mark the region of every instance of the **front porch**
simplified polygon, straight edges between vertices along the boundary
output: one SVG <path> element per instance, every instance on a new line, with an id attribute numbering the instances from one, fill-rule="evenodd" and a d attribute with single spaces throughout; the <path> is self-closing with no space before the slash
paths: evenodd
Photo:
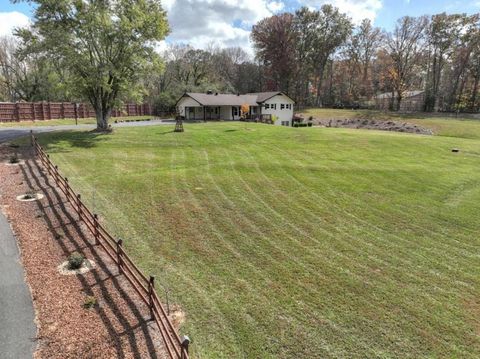
<path id="1" fill-rule="evenodd" d="M 188 107 L 185 107 L 185 120 L 207 121 L 210 120 L 240 120 L 241 111 L 239 106 L 192 106 Z M 261 111 L 259 106 L 251 106 L 248 116 L 258 116 Z"/>

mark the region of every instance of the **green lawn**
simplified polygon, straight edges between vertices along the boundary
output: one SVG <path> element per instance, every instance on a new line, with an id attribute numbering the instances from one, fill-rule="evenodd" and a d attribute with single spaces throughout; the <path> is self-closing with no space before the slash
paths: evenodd
<path id="1" fill-rule="evenodd" d="M 49 126 L 72 125 L 76 125 L 75 119 L 53 119 L 55 120 L 37 121 L 31 121 L 9 122 L 0 122 L 0 128 L 7 127 L 28 127 Z M 128 117 L 124 117 L 112 118 L 110 122 L 119 121 L 129 121 L 142 120 L 152 118 L 152 116 L 130 116 Z M 96 124 L 96 118 L 86 118 L 84 119 L 78 119 L 78 124 Z"/>
<path id="2" fill-rule="evenodd" d="M 170 126 L 117 129 L 111 136 L 82 132 L 56 133 L 41 136 L 41 142 L 91 208 L 102 215 L 111 231 L 125 240 L 127 250 L 147 273 L 155 275 L 159 283 L 157 290 L 163 296 L 162 285 L 170 289 L 172 301 L 181 306 L 187 317 L 180 331 L 193 338 L 192 353 L 195 358 L 474 358 L 480 351 L 480 218 L 480 140 L 445 136 L 425 136 L 375 131 L 327 128 L 291 128 L 248 123 L 185 124 L 186 133 L 172 133 Z M 461 153 L 451 153 L 453 147 L 461 148 Z M 476 133 L 480 133 L 480 124 L 474 123 Z"/>
<path id="3" fill-rule="evenodd" d="M 324 109 L 314 108 L 303 111 L 306 117 L 311 116 L 316 118 L 339 119 L 362 118 L 380 120 L 388 120 L 413 123 L 433 130 L 436 135 L 476 139 L 480 139 L 480 119 L 474 119 L 462 118 L 460 113 L 459 118 L 451 117 L 443 117 L 440 115 L 434 115 L 423 113 L 402 114 L 393 112 L 386 112 L 367 110 L 352 110 Z"/>

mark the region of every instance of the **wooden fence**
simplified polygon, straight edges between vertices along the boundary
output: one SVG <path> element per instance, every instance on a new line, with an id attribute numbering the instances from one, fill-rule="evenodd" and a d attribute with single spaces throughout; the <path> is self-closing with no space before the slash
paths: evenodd
<path id="1" fill-rule="evenodd" d="M 76 212 L 79 220 L 83 221 L 90 232 L 94 236 L 96 245 L 100 245 L 113 262 L 117 265 L 119 273 L 125 277 L 132 286 L 142 300 L 149 307 L 151 318 L 158 327 L 164 342 L 166 351 L 171 359 L 188 359 L 188 348 L 190 340 L 186 335 L 181 339 L 174 327 L 154 288 L 154 277 L 151 276 L 147 278 L 135 264 L 131 258 L 125 252 L 122 245 L 122 240 L 117 240 L 105 230 L 103 226 L 99 223 L 97 214 L 92 213 L 81 200 L 81 195 L 74 192 L 70 186 L 67 177 L 63 177 L 59 172 L 58 167 L 53 164 L 31 131 L 31 143 L 42 164 L 50 176 L 54 179 L 55 183 L 65 196 Z"/>
<path id="2" fill-rule="evenodd" d="M 61 102 L 62 103 L 46 102 L 31 103 L 23 102 L 15 103 L 0 103 L 0 122 L 40 121 L 46 120 L 67 118 L 76 119 L 95 117 L 95 113 L 91 105 L 83 103 L 79 103 Z M 152 115 L 152 107 L 148 104 L 139 105 L 135 104 L 125 104 L 121 110 L 117 109 L 112 111 L 112 117 L 131 116 L 139 116 Z"/>

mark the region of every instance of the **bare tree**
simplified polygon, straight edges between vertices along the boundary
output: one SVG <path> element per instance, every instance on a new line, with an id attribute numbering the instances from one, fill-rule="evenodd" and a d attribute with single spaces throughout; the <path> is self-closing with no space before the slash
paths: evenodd
<path id="1" fill-rule="evenodd" d="M 424 16 L 418 18 L 406 17 L 399 19 L 393 32 L 387 36 L 387 49 L 393 65 L 388 70 L 396 97 L 395 110 L 400 110 L 402 100 L 404 94 L 411 86 L 417 74 L 415 70 L 420 63 L 425 46 L 424 37 L 424 31 L 428 23 L 428 18 Z"/>

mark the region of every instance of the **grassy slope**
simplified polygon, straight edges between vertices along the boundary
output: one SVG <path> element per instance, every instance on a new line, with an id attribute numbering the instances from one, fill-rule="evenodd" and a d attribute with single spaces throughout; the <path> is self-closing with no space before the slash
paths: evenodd
<path id="1" fill-rule="evenodd" d="M 48 126 L 71 125 L 75 125 L 75 119 L 53 119 L 55 120 L 39 121 L 32 121 L 10 122 L 0 122 L 0 128 L 9 127 L 29 127 Z M 143 119 L 147 119 L 153 116 L 131 116 L 129 117 L 124 117 L 112 118 L 111 122 L 116 120 L 121 121 Z M 96 118 L 87 118 L 85 119 L 79 119 L 77 124 L 96 124 Z"/>
<path id="2" fill-rule="evenodd" d="M 127 249 L 146 271 L 170 288 L 173 299 L 186 313 L 186 322 L 181 330 L 193 338 L 193 355 L 203 358 L 398 357 L 474 357 L 480 350 L 480 275 L 479 258 L 480 142 L 476 140 L 437 136 L 433 137 L 383 132 L 325 128 L 306 128 L 298 129 L 257 124 L 223 123 L 188 125 L 184 134 L 171 133 L 166 127 L 117 129 L 114 135 L 103 136 L 78 132 L 41 136 L 54 160 L 92 207 L 108 219 L 108 227 L 126 242 Z M 450 153 L 452 147 L 462 148 L 461 154 Z"/>
<path id="3" fill-rule="evenodd" d="M 303 111 L 306 116 L 312 116 L 318 118 L 325 118 L 329 119 L 340 118 L 344 119 L 351 118 L 364 118 L 380 120 L 390 120 L 402 122 L 410 122 L 433 130 L 435 134 L 442 136 L 447 136 L 467 138 L 473 138 L 480 139 L 480 120 L 469 119 L 459 117 L 458 119 L 454 118 L 435 116 L 423 113 L 405 114 L 400 114 L 392 112 L 385 112 L 366 110 L 347 110 L 325 109 L 314 108 Z"/>

